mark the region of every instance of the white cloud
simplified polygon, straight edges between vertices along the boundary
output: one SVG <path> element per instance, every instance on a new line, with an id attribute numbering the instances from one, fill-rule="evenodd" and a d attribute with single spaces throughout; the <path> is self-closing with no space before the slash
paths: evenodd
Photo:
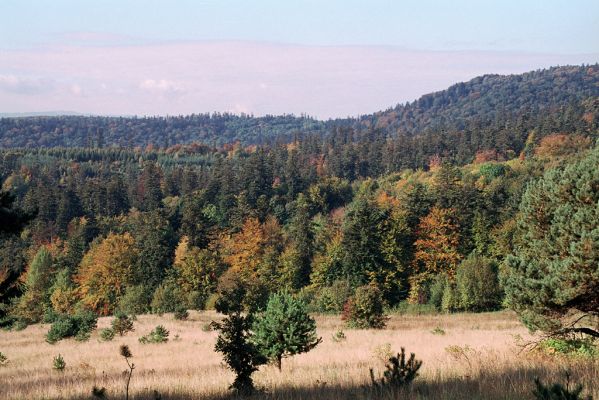
<path id="1" fill-rule="evenodd" d="M 232 113 L 239 114 L 243 113 L 244 114 L 250 114 L 252 113 L 250 107 L 244 104 L 237 103 L 227 110 L 225 111 Z"/>
<path id="2" fill-rule="evenodd" d="M 52 80 L 41 78 L 21 77 L 14 75 L 4 75 L 0 74 L 0 90 L 17 94 L 25 94 L 30 95 L 43 93 L 51 91 L 55 85 Z"/>
<path id="3" fill-rule="evenodd" d="M 78 96 L 82 95 L 82 90 L 81 86 L 77 85 L 78 84 L 74 84 L 70 86 L 70 91 L 73 95 Z"/>
<path id="4" fill-rule="evenodd" d="M 156 92 L 168 94 L 181 93 L 184 91 L 182 86 L 178 83 L 170 80 L 162 79 L 157 80 L 151 79 L 147 79 L 139 83 L 139 87 L 144 90 L 152 92 Z"/>

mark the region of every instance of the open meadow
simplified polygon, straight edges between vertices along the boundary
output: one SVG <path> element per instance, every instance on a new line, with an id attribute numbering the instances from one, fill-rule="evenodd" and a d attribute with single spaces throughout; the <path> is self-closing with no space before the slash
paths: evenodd
<path id="1" fill-rule="evenodd" d="M 530 340 L 529 335 L 515 315 L 509 312 L 476 314 L 406 316 L 393 315 L 385 330 L 347 330 L 338 316 L 317 316 L 318 333 L 324 341 L 311 352 L 283 360 L 282 373 L 273 366 L 263 366 L 254 376 L 256 385 L 262 390 L 254 398 L 283 399 L 309 399 L 401 398 L 414 399 L 530 399 L 534 378 L 538 376 L 545 382 L 565 382 L 564 371 L 569 369 L 573 381 L 584 384 L 588 394 L 599 397 L 599 366 L 597 361 L 570 361 L 556 362 L 555 358 L 522 352 L 516 342 Z M 163 399 L 216 399 L 230 396 L 227 388 L 235 376 L 223 365 L 221 355 L 213 351 L 217 333 L 207 329 L 208 322 L 219 317 L 213 312 L 191 313 L 187 321 L 176 321 L 171 314 L 138 316 L 134 331 L 108 342 L 99 341 L 99 329 L 109 326 L 110 318 L 101 318 L 89 342 L 78 342 L 71 339 L 51 345 L 43 341 L 49 325 L 33 325 L 21 331 L 0 332 L 0 349 L 9 359 L 0 369 L 0 399 L 76 399 L 91 398 L 92 386 L 105 387 L 108 399 L 124 399 L 126 362 L 119 354 L 119 344 L 130 345 L 136 367 L 131 382 L 131 398 L 154 398 L 154 391 L 160 392 Z M 376 392 L 370 388 L 369 368 L 373 368 L 377 376 L 383 373 L 386 358 L 403 346 L 424 362 L 420 373 L 409 393 L 396 394 Z M 159 324 L 163 324 L 171 333 L 166 344 L 139 344 L 138 339 Z M 60 353 L 67 364 L 63 372 L 52 369 L 53 358 Z M 346 338 L 337 342 L 332 336 L 342 328 Z"/>

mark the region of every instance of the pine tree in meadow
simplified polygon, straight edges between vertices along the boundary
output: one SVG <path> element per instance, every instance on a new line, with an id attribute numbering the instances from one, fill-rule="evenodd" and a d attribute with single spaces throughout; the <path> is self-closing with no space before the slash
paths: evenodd
<path id="1" fill-rule="evenodd" d="M 310 351 L 321 342 L 321 338 L 317 338 L 315 320 L 307 312 L 305 303 L 286 292 L 270 295 L 265 311 L 256 317 L 252 327 L 254 333 L 251 340 L 265 357 L 274 362 L 280 371 L 282 358 Z"/>

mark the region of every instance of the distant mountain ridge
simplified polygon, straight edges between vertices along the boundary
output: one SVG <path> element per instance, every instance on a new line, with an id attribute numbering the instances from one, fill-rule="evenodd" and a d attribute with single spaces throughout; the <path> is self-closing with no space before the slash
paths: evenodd
<path id="1" fill-rule="evenodd" d="M 567 113 L 581 115 L 591 114 L 591 120 L 597 116 L 599 92 L 599 64 L 590 65 L 554 67 L 516 75 L 484 75 L 466 82 L 458 83 L 442 91 L 428 94 L 411 103 L 401 104 L 387 110 L 354 118 L 321 121 L 305 116 L 284 115 L 258 117 L 220 113 L 165 117 L 42 116 L 0 118 L 0 148 L 25 147 L 83 147 L 120 146 L 127 147 L 152 145 L 159 147 L 196 142 L 217 145 L 239 141 L 245 145 L 292 141 L 296 136 L 310 134 L 325 135 L 337 128 L 352 128 L 357 132 L 377 131 L 391 137 L 404 136 L 408 138 L 424 135 L 475 134 L 484 128 L 489 136 L 488 126 L 493 126 L 495 130 L 511 126 L 517 127 L 520 136 L 526 131 L 540 126 L 561 129 L 561 125 L 550 121 L 549 117 L 561 119 Z"/>

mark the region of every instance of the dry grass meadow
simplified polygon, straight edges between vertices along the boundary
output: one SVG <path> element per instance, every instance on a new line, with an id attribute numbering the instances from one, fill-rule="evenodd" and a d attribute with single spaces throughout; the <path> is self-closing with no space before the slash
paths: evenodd
<path id="1" fill-rule="evenodd" d="M 392 316 L 386 330 L 344 330 L 347 339 L 337 343 L 331 336 L 344 325 L 337 316 L 317 316 L 317 324 L 323 343 L 309 353 L 284 360 L 282 373 L 272 366 L 264 366 L 254 375 L 256 384 L 262 391 L 253 397 L 260 399 L 373 399 L 377 398 L 426 399 L 530 399 L 534 376 L 546 381 L 564 381 L 564 369 L 570 369 L 573 380 L 584 384 L 588 394 L 599 397 L 599 363 L 590 361 L 557 361 L 546 356 L 521 353 L 516 343 L 518 338 L 528 339 L 527 331 L 511 312 L 423 316 Z M 171 315 L 138 317 L 134 332 L 109 342 L 100 342 L 97 329 L 89 341 L 82 343 L 67 339 L 51 346 L 43 340 L 49 326 L 36 325 L 17 332 L 0 332 L 0 350 L 10 361 L 0 368 L 0 399 L 90 399 L 92 386 L 106 387 L 109 399 L 123 399 L 126 363 L 119 355 L 119 344 L 130 345 L 136 367 L 131 382 L 132 399 L 153 398 L 153 390 L 159 391 L 163 399 L 219 399 L 229 397 L 228 387 L 234 375 L 221 364 L 221 356 L 213 351 L 216 333 L 204 328 L 217 314 L 192 312 L 188 321 L 175 321 Z M 389 351 L 398 351 L 402 346 L 424 361 L 421 373 L 408 393 L 380 393 L 370 389 L 369 367 L 381 374 Z M 171 333 L 167 344 L 139 344 L 138 337 L 147 333 L 158 324 L 163 324 Z M 53 356 L 62 355 L 67 365 L 63 372 L 52 370 Z M 98 328 L 109 326 L 110 318 L 99 319 Z M 439 326 L 446 334 L 432 333 Z"/>

